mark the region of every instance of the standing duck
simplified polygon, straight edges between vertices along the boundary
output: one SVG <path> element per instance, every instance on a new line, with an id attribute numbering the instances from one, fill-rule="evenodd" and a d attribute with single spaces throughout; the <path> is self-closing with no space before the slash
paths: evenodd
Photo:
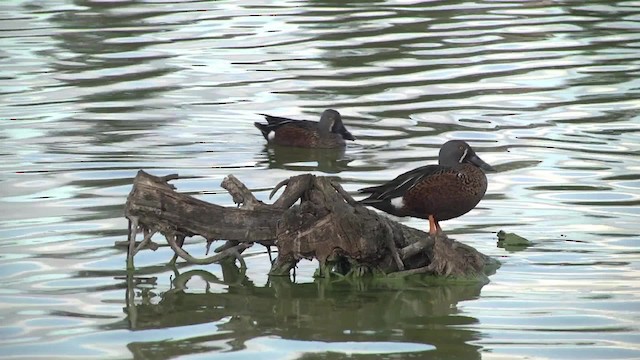
<path id="1" fill-rule="evenodd" d="M 485 194 L 487 187 L 487 177 L 481 169 L 489 171 L 495 171 L 492 167 L 477 156 L 473 149 L 466 142 L 459 140 L 452 140 L 445 143 L 439 151 L 438 165 L 432 165 L 422 166 L 400 175 L 394 179 L 382 185 L 360 189 L 360 193 L 371 194 L 359 202 L 364 205 L 368 205 L 396 216 L 407 216 L 428 219 L 429 223 L 429 234 L 433 236 L 443 232 L 438 222 L 458 217 L 472 210 L 479 202 Z"/>
<path id="2" fill-rule="evenodd" d="M 345 140 L 355 140 L 355 138 L 343 125 L 341 116 L 338 111 L 331 109 L 327 109 L 322 114 L 319 122 L 303 120 L 297 120 L 263 114 L 269 124 L 255 122 L 254 125 L 259 129 L 266 140 L 270 143 L 285 146 L 308 148 L 341 148 L 347 145 Z"/>

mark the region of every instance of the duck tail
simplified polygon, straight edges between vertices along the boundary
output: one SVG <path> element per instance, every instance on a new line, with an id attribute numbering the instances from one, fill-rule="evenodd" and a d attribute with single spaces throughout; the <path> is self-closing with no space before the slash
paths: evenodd
<path id="1" fill-rule="evenodd" d="M 254 122 L 255 127 L 259 129 L 261 132 L 264 138 L 268 141 L 268 136 L 271 131 L 271 129 L 269 125 L 260 123 L 258 122 Z"/>
<path id="2" fill-rule="evenodd" d="M 383 200 L 376 199 L 369 197 L 361 200 L 358 200 L 357 202 L 362 205 L 370 205 L 375 207 L 375 205 L 380 203 Z"/>
<path id="3" fill-rule="evenodd" d="M 371 194 L 371 196 L 375 196 L 377 192 L 378 193 L 379 193 L 383 191 L 383 186 L 379 185 L 377 186 L 367 187 L 356 190 L 360 193 L 365 194 Z"/>
<path id="4" fill-rule="evenodd" d="M 359 203 L 363 205 L 373 205 L 378 204 L 384 200 L 380 199 L 379 198 L 379 194 L 374 191 L 366 191 L 370 189 L 374 190 L 372 189 L 374 188 L 367 188 L 363 189 L 359 189 L 358 192 L 367 194 L 368 192 L 369 196 L 368 197 L 357 201 Z"/>

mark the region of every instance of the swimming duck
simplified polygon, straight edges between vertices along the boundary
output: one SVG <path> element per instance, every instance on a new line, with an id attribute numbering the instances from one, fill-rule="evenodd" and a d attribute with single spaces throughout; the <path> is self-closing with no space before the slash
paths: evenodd
<path id="1" fill-rule="evenodd" d="M 370 196 L 359 202 L 396 216 L 407 216 L 428 219 L 430 227 L 429 234 L 434 236 L 443 232 L 438 222 L 458 217 L 470 211 L 477 205 L 484 195 L 487 189 L 487 179 L 485 173 L 481 170 L 494 171 L 492 167 L 481 159 L 466 142 L 459 140 L 452 140 L 445 143 L 439 150 L 438 165 L 427 165 L 409 171 L 382 185 L 357 190 Z"/>
<path id="2" fill-rule="evenodd" d="M 319 122 L 303 120 L 297 120 L 263 114 L 269 124 L 255 122 L 254 125 L 259 129 L 266 140 L 270 143 L 286 146 L 309 148 L 338 148 L 346 146 L 345 140 L 355 140 L 355 138 L 343 125 L 341 116 L 338 111 L 331 109 L 327 109 L 322 114 Z"/>

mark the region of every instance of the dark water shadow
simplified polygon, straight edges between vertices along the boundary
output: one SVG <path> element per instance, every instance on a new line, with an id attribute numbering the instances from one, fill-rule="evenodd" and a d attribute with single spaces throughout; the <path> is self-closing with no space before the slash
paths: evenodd
<path id="1" fill-rule="evenodd" d="M 183 339 L 131 343 L 127 345 L 135 358 L 163 359 L 181 355 L 197 353 L 239 351 L 247 349 L 249 342 L 266 336 L 295 341 L 332 343 L 351 342 L 389 342 L 423 344 L 436 350 L 401 354 L 403 359 L 424 358 L 480 359 L 479 347 L 470 343 L 480 338 L 479 332 L 465 328 L 479 323 L 477 319 L 462 314 L 456 306 L 459 302 L 479 298 L 482 284 L 438 285 L 425 285 L 418 279 L 391 284 L 378 284 L 368 281 L 357 283 L 328 283 L 320 280 L 312 283 L 294 283 L 288 278 L 271 278 L 266 286 L 256 286 L 235 264 L 223 264 L 223 279 L 204 270 L 192 270 L 177 275 L 173 282 L 173 288 L 159 295 L 137 287 L 135 279 L 129 278 L 127 295 L 126 320 L 110 327 L 127 327 L 134 332 L 211 323 L 212 333 Z M 379 359 L 391 354 L 347 354 L 328 352 L 305 353 L 304 358 L 349 357 Z M 196 276 L 206 283 L 204 289 L 190 286 L 187 290 L 187 283 Z M 226 285 L 226 291 L 213 293 L 209 289 L 212 284 Z"/>
<path id="2" fill-rule="evenodd" d="M 346 156 L 345 157 L 346 149 L 342 148 L 338 149 L 312 149 L 288 147 L 274 145 L 264 146 L 264 152 L 266 159 L 258 163 L 259 166 L 266 166 L 270 168 L 284 169 L 298 171 L 320 171 L 326 173 L 338 173 L 348 169 L 348 164 L 353 160 Z"/>

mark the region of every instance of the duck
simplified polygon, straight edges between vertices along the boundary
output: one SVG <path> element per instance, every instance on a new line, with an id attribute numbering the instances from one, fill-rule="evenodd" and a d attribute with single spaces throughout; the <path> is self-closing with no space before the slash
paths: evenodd
<path id="1" fill-rule="evenodd" d="M 342 121 L 342 117 L 338 111 L 331 109 L 327 109 L 322 114 L 319 122 L 304 120 L 298 120 L 264 114 L 259 114 L 265 117 L 267 124 L 256 122 L 254 124 L 260 131 L 269 144 L 273 144 L 292 147 L 325 149 L 338 148 L 342 148 L 346 146 L 346 140 L 357 140 L 345 127 Z"/>
<path id="2" fill-rule="evenodd" d="M 469 212 L 478 204 L 485 194 L 487 189 L 487 178 L 484 171 L 495 171 L 493 167 L 480 158 L 467 142 L 460 140 L 450 140 L 443 144 L 439 151 L 438 164 L 422 166 L 404 173 L 381 185 L 359 189 L 358 192 L 370 196 L 359 201 L 360 204 L 373 207 L 384 212 L 401 217 L 407 216 L 425 219 L 429 220 L 429 235 L 434 237 L 443 233 L 439 222 L 459 217 Z"/>

